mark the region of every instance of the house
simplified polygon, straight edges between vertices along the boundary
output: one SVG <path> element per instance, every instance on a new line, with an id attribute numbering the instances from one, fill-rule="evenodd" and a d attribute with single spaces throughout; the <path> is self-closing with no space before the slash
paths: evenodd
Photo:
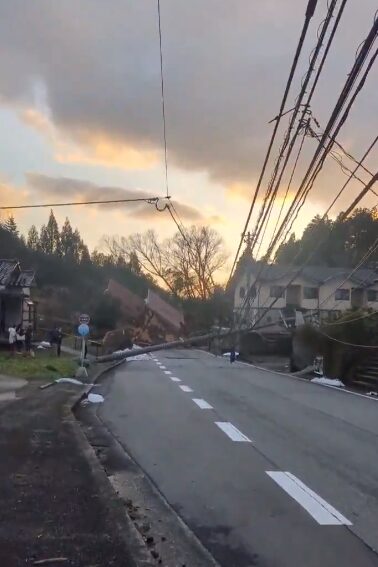
<path id="1" fill-rule="evenodd" d="M 110 279 L 105 293 L 119 301 L 122 314 L 127 322 L 134 322 L 143 320 L 145 311 L 145 301 L 130 290 L 113 279 Z"/>
<path id="2" fill-rule="evenodd" d="M 378 272 L 372 269 L 359 269 L 353 272 L 350 268 L 336 268 L 320 266 L 305 266 L 298 274 L 298 267 L 271 264 L 267 264 L 259 261 L 248 260 L 239 271 L 234 286 L 234 320 L 248 325 L 253 324 L 262 317 L 261 324 L 271 324 L 283 322 L 296 316 L 300 311 L 306 319 L 313 317 L 320 319 L 336 316 L 341 312 L 353 308 L 372 308 L 378 310 Z M 274 306 L 269 307 L 275 301 Z"/>
<path id="3" fill-rule="evenodd" d="M 105 293 L 119 300 L 123 323 L 128 324 L 132 330 L 132 334 L 135 341 L 144 342 L 163 342 L 166 340 L 170 340 L 178 336 L 183 333 L 184 319 L 182 311 L 174 307 L 154 291 L 148 290 L 147 298 L 144 300 L 132 292 L 126 287 L 114 280 L 109 280 L 108 286 Z M 116 331 L 110 331 L 109 334 L 113 336 Z"/>
<path id="4" fill-rule="evenodd" d="M 15 324 L 21 324 L 25 327 L 31 323 L 35 330 L 36 323 L 36 306 L 31 297 L 31 289 L 35 284 L 35 273 L 30 270 L 22 270 L 18 260 L 0 259 L 0 325 L 1 333 L 6 333 L 10 325 Z"/>
<path id="5" fill-rule="evenodd" d="M 159 319 L 166 329 L 175 334 L 179 335 L 183 331 L 184 323 L 184 317 L 182 311 L 174 307 L 163 299 L 155 292 L 149 289 L 146 300 L 146 304 L 149 310 Z"/>

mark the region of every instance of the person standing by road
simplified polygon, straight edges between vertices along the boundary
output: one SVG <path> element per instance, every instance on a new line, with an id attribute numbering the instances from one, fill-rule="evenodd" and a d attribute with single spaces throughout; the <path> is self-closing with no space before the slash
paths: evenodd
<path id="1" fill-rule="evenodd" d="M 230 354 L 230 362 L 231 364 L 235 362 L 236 358 L 236 355 L 235 348 L 236 347 L 232 346 Z"/>
<path id="2" fill-rule="evenodd" d="M 32 335 L 32 326 L 29 324 L 26 330 L 25 335 L 25 349 L 27 354 L 29 354 L 31 353 Z"/>
<path id="3" fill-rule="evenodd" d="M 61 353 L 61 346 L 63 337 L 63 333 L 61 328 L 57 328 L 56 330 L 55 337 L 57 348 L 57 356 L 60 357 Z"/>
<path id="4" fill-rule="evenodd" d="M 14 354 L 16 346 L 16 342 L 17 338 L 16 328 L 14 324 L 11 324 L 8 330 L 9 336 L 9 344 L 11 353 Z"/>
<path id="5" fill-rule="evenodd" d="M 16 328 L 16 343 L 18 352 L 22 352 L 24 351 L 25 343 L 25 332 L 22 326 L 22 324 L 19 324 Z"/>

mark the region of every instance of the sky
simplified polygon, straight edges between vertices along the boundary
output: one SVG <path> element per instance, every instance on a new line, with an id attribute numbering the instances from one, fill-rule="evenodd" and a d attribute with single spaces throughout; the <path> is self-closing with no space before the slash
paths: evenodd
<path id="1" fill-rule="evenodd" d="M 157 0 L 34 0 L 0 1 L 0 200 L 3 206 L 51 202 L 165 196 L 165 184 Z M 269 121 L 276 116 L 303 22 L 306 2 L 302 0 L 161 0 L 161 11 L 169 190 L 184 225 L 209 224 L 221 233 L 231 257 L 236 250 L 273 126 Z M 324 127 L 353 63 L 358 46 L 370 30 L 376 8 L 376 0 L 349 1 L 313 100 L 312 112 Z M 92 250 L 100 244 L 103 234 L 123 236 L 153 228 L 163 239 L 176 231 L 168 212 L 158 212 L 152 204 L 60 208 L 53 210 L 60 224 L 68 215 Z M 376 65 L 362 90 L 338 139 L 355 156 L 360 158 L 376 134 L 378 111 L 378 74 Z M 346 178 L 336 163 L 329 159 L 321 173 L 294 227 L 297 236 L 314 215 L 323 212 Z M 326 9 L 326 1 L 320 0 L 307 37 L 287 107 L 292 108 Z M 23 233 L 34 223 L 39 227 L 48 219 L 49 209 L 12 211 Z M 309 137 L 291 189 L 295 191 L 316 146 Z M 331 213 L 336 216 L 357 193 L 361 185 L 355 181 Z M 285 179 L 271 219 L 277 218 L 285 186 Z M 372 207 L 378 200 L 371 192 L 361 204 Z M 377 152 L 366 163 L 373 170 Z M 268 182 L 272 161 L 263 189 Z"/>

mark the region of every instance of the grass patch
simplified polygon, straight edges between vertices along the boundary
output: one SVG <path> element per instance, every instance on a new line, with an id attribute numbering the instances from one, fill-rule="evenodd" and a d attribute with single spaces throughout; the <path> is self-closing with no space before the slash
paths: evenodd
<path id="1" fill-rule="evenodd" d="M 77 365 L 70 357 L 62 355 L 59 359 L 54 352 L 44 351 L 36 351 L 35 358 L 28 357 L 17 354 L 13 356 L 7 353 L 0 352 L 0 374 L 19 377 L 27 379 L 53 379 L 61 377 L 69 377 L 74 375 Z"/>

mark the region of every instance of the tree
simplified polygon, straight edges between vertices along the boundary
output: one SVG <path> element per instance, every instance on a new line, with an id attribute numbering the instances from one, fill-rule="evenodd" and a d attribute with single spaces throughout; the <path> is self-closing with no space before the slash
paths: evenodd
<path id="1" fill-rule="evenodd" d="M 135 274 L 140 275 L 141 273 L 141 266 L 137 255 L 135 252 L 131 252 L 130 255 L 128 264 L 127 264 L 131 272 Z"/>
<path id="2" fill-rule="evenodd" d="M 31 249 L 35 251 L 39 249 L 40 241 L 38 232 L 35 225 L 33 224 L 30 228 L 28 232 L 27 241 L 27 246 Z"/>
<path id="3" fill-rule="evenodd" d="M 66 258 L 73 259 L 74 255 L 74 250 L 73 231 L 69 220 L 67 216 L 61 230 L 60 237 L 62 257 Z"/>
<path id="4" fill-rule="evenodd" d="M 312 219 L 305 229 L 301 238 L 296 240 L 294 235 L 291 235 L 289 240 L 278 248 L 275 260 L 279 263 L 292 263 L 299 265 L 306 261 L 314 265 L 324 265 L 334 267 L 351 267 L 356 265 L 363 257 L 376 240 L 378 232 L 378 217 L 376 209 L 358 209 L 345 220 L 341 214 L 334 220 L 321 218 L 318 214 Z M 378 250 L 370 256 L 369 261 L 374 262 L 378 261 Z"/>
<path id="5" fill-rule="evenodd" d="M 13 215 L 9 215 L 8 217 L 3 224 L 3 226 L 7 231 L 16 236 L 20 235 L 19 234 L 18 228 Z"/>
<path id="6" fill-rule="evenodd" d="M 127 237 L 111 237 L 103 240 L 111 257 L 115 258 L 121 255 L 128 260 L 129 264 L 137 258 L 140 267 L 143 272 L 157 279 L 170 291 L 178 297 L 197 298 L 206 299 L 210 297 L 215 287 L 214 276 L 225 264 L 227 257 L 224 252 L 223 241 L 219 234 L 209 227 L 201 227 L 191 226 L 183 235 L 179 232 L 172 237 L 161 242 L 154 231 L 148 231 L 142 234 L 138 233 Z"/>
<path id="7" fill-rule="evenodd" d="M 53 211 L 51 209 L 49 219 L 47 225 L 43 225 L 41 230 L 40 241 L 40 247 L 43 252 L 50 255 L 54 254 L 60 256 L 61 256 L 61 248 L 60 235 L 58 225 L 54 215 Z"/>
<path id="8" fill-rule="evenodd" d="M 91 259 L 89 251 L 87 245 L 86 246 L 82 240 L 80 246 L 79 250 L 80 260 L 80 264 L 84 265 L 87 264 L 87 265 L 91 263 Z"/>
<path id="9" fill-rule="evenodd" d="M 41 251 L 45 253 L 49 254 L 51 249 L 50 244 L 50 242 L 46 225 L 42 225 L 40 233 L 39 246 Z"/>

